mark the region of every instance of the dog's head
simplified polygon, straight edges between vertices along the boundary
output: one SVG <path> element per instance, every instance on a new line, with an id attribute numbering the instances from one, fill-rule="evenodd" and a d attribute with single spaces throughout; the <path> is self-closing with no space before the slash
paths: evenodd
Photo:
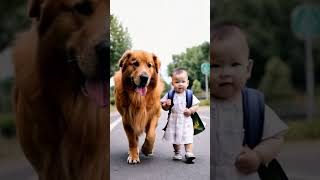
<path id="1" fill-rule="evenodd" d="M 64 62 L 68 67 L 72 67 L 73 69 L 63 69 L 72 72 L 75 66 L 77 70 L 76 76 L 86 85 L 88 93 L 92 92 L 97 92 L 99 88 L 105 89 L 105 85 L 109 77 L 108 69 L 109 49 L 109 30 L 108 26 L 109 16 L 109 3 L 105 0 L 29 0 L 29 16 L 33 18 L 37 29 L 39 45 L 39 48 L 45 47 L 52 50 L 52 55 L 59 58 L 55 58 L 55 62 L 51 62 L 51 64 L 59 63 L 63 65 Z M 102 98 L 97 96 L 97 93 L 94 93 L 97 98 Z"/>
<path id="2" fill-rule="evenodd" d="M 65 61 L 76 62 L 85 77 L 91 79 L 107 79 L 107 60 L 109 51 L 108 38 L 109 34 L 108 21 L 108 14 L 109 5 L 106 0 L 29 0 L 29 16 L 35 19 L 36 21 L 40 41 L 44 40 L 46 44 L 49 41 L 56 46 L 58 45 L 62 49 L 66 51 Z"/>
<path id="3" fill-rule="evenodd" d="M 119 60 L 119 65 L 121 69 L 125 87 L 126 85 L 128 89 L 133 89 L 141 95 L 144 96 L 146 95 L 148 89 L 155 88 L 159 77 L 160 61 L 157 56 L 152 53 L 147 52 L 143 51 L 139 51 L 127 50 Z"/>

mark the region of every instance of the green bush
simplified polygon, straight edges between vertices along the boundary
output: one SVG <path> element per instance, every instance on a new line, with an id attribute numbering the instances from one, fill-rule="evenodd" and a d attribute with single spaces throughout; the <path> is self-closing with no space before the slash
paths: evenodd
<path id="1" fill-rule="evenodd" d="M 195 81 L 194 79 L 192 86 L 192 90 L 194 94 L 198 94 L 202 92 L 201 85 L 200 81 L 196 79 Z"/>
<path id="2" fill-rule="evenodd" d="M 7 115 L 1 115 L 0 122 L 0 129 L 1 135 L 7 138 L 10 138 L 15 136 L 16 132 L 15 124 L 12 113 Z"/>
<path id="3" fill-rule="evenodd" d="M 288 65 L 278 57 L 273 57 L 266 63 L 265 73 L 263 77 L 259 86 L 259 89 L 263 92 L 264 92 L 266 100 L 270 102 L 271 101 L 278 101 L 289 100 L 293 98 L 295 94 L 295 91 L 292 85 L 291 80 L 291 73 L 290 66 Z"/>
<path id="4" fill-rule="evenodd" d="M 209 106 L 210 105 L 210 101 L 208 100 L 200 100 L 200 106 Z"/>
<path id="5" fill-rule="evenodd" d="M 111 105 L 115 105 L 115 97 L 113 96 L 111 97 L 110 98 L 110 103 Z"/>

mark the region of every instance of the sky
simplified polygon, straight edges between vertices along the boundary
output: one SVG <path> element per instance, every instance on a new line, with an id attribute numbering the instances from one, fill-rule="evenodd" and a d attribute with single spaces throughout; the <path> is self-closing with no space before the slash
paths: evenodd
<path id="1" fill-rule="evenodd" d="M 167 74 L 167 65 L 172 62 L 172 55 L 184 52 L 188 48 L 199 45 L 206 41 L 209 42 L 210 38 L 210 0 L 128 0 L 110 0 L 111 9 L 111 14 L 117 17 L 121 24 L 128 29 L 131 39 L 132 37 L 133 50 L 144 50 L 155 53 L 161 61 L 161 74 L 165 81 L 170 82 L 170 80 Z"/>

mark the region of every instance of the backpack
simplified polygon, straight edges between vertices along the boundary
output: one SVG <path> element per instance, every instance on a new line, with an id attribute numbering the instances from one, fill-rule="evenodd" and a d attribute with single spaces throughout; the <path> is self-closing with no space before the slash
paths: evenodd
<path id="1" fill-rule="evenodd" d="M 260 92 L 256 90 L 248 88 L 244 88 L 242 91 L 243 103 L 243 126 L 245 130 L 244 140 L 243 141 L 243 145 L 247 144 L 252 150 L 256 145 L 260 143 L 262 138 L 264 121 L 265 114 L 264 109 L 265 111 L 264 95 Z M 261 164 L 258 170 L 259 176 L 261 180 L 288 180 L 288 178 L 277 160 L 273 159 L 267 166 Z"/>
<path id="2" fill-rule="evenodd" d="M 193 121 L 194 135 L 198 134 L 203 131 L 205 130 L 205 128 L 204 124 L 201 119 L 197 112 L 194 112 L 191 116 L 191 117 Z M 193 94 L 192 90 L 188 89 L 186 91 L 186 107 L 188 108 L 192 107 L 193 95 Z M 168 90 L 167 98 L 171 100 L 171 105 L 169 109 L 168 115 L 168 119 L 167 119 L 169 122 L 169 118 L 171 113 L 171 108 L 172 108 L 174 104 L 173 103 L 173 99 L 175 92 L 172 88 L 169 92 Z M 165 131 L 167 127 L 168 123 L 168 121 L 163 129 Z"/>

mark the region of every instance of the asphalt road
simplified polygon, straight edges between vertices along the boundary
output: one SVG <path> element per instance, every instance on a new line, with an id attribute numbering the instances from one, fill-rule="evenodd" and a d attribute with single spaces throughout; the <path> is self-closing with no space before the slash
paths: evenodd
<path id="1" fill-rule="evenodd" d="M 128 148 L 125 133 L 123 129 L 119 114 L 115 113 L 111 113 L 111 152 L 110 167 L 111 180 L 150 180 L 170 180 L 174 179 L 193 180 L 209 180 L 209 162 L 210 156 L 209 149 L 210 135 L 209 127 L 202 133 L 196 136 L 194 140 L 194 151 L 197 158 L 194 164 L 186 164 L 182 162 L 171 161 L 171 157 L 173 152 L 171 145 L 161 140 L 163 133 L 162 128 L 166 122 L 166 112 L 164 112 L 161 117 L 157 131 L 157 138 L 153 157 L 146 157 L 141 154 L 141 163 L 137 165 L 128 165 L 126 162 Z M 295 142 L 287 142 L 284 146 L 278 158 L 290 180 L 320 180 L 320 141 Z M 22 155 L 17 158 L 11 159 L 7 157 L 0 156 L 0 180 L 36 180 L 36 175 L 32 168 Z M 207 127 L 211 126 L 208 117 L 210 112 L 206 109 L 201 109 L 200 114 L 207 123 Z M 143 141 L 143 137 L 140 137 L 140 146 Z M 6 148 L 1 143 L 0 148 Z M 17 144 L 16 149 L 21 148 Z"/>
<path id="2" fill-rule="evenodd" d="M 131 165 L 127 164 L 127 159 L 128 145 L 127 138 L 123 129 L 122 122 L 119 121 L 119 115 L 114 114 L 111 118 L 112 122 L 119 123 L 111 130 L 110 163 L 110 168 L 111 180 L 154 180 L 210 180 L 210 128 L 207 128 L 204 132 L 194 136 L 194 153 L 196 156 L 195 164 L 187 164 L 183 161 L 172 161 L 173 150 L 172 145 L 162 140 L 163 133 L 162 129 L 165 125 L 167 116 L 167 112 L 163 111 L 160 118 L 157 130 L 157 135 L 155 144 L 154 155 L 151 157 L 147 157 L 142 154 L 140 156 L 141 164 Z M 210 127 L 209 116 L 209 108 L 201 108 L 199 112 L 200 117 L 207 123 L 206 127 Z M 140 137 L 140 149 L 144 140 L 145 134 Z"/>

